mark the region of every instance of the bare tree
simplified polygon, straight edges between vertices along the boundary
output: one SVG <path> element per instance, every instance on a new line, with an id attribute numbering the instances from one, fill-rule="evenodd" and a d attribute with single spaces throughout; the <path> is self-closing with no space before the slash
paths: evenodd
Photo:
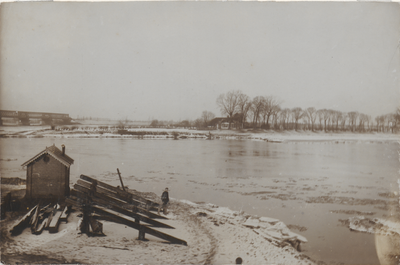
<path id="1" fill-rule="evenodd" d="M 222 94 L 218 96 L 217 101 L 217 105 L 218 105 L 220 109 L 222 114 L 227 116 L 229 120 L 229 125 L 228 129 L 230 129 L 233 116 L 237 111 L 238 106 L 239 102 L 239 95 L 242 93 L 239 91 L 230 91 L 225 94 Z"/>
<path id="2" fill-rule="evenodd" d="M 333 110 L 328 109 L 327 112 L 328 117 L 327 118 L 327 129 L 328 131 L 332 131 L 333 117 Z"/>
<path id="3" fill-rule="evenodd" d="M 359 132 L 364 132 L 365 130 L 365 123 L 367 119 L 367 115 L 366 115 L 362 113 L 360 113 L 359 116 L 359 124 L 358 129 L 359 127 Z"/>
<path id="4" fill-rule="evenodd" d="M 310 128 L 310 120 L 306 112 L 307 111 L 303 111 L 302 116 L 302 123 L 304 124 L 303 129 L 304 130 L 309 130 Z"/>
<path id="5" fill-rule="evenodd" d="M 191 126 L 190 121 L 188 120 L 184 120 L 180 122 L 179 121 L 178 126 L 180 126 L 186 128 L 190 128 Z"/>
<path id="6" fill-rule="evenodd" d="M 342 131 L 345 131 L 345 127 L 348 116 L 347 113 L 343 112 L 342 111 L 339 117 L 341 125 Z"/>
<path id="7" fill-rule="evenodd" d="M 385 115 L 381 115 L 380 117 L 379 115 L 379 121 L 382 133 L 383 132 L 385 131 Z"/>
<path id="8" fill-rule="evenodd" d="M 290 114 L 290 109 L 286 108 L 284 109 L 280 112 L 280 116 L 281 124 L 282 128 L 286 130 L 287 128 L 287 122 L 289 118 Z"/>
<path id="9" fill-rule="evenodd" d="M 269 120 L 271 116 L 274 112 L 276 108 L 282 103 L 273 96 L 266 96 L 268 97 L 264 97 L 264 104 L 262 112 L 263 112 L 264 121 L 266 124 L 267 129 L 269 129 Z"/>
<path id="10" fill-rule="evenodd" d="M 328 129 L 332 130 L 332 124 L 333 110 L 327 109 L 327 111 L 326 109 L 324 113 L 325 127 L 325 131 L 330 130 Z M 328 126 L 327 128 L 327 124 L 328 122 Z"/>
<path id="11" fill-rule="evenodd" d="M 342 113 L 339 111 L 333 110 L 332 113 L 332 124 L 333 124 L 337 125 L 335 126 L 335 130 L 337 131 L 339 127 L 339 122 L 341 118 Z"/>
<path id="12" fill-rule="evenodd" d="M 154 121 L 153 119 L 150 125 L 150 126 L 154 127 L 159 126 L 159 122 L 156 118 Z M 122 121 L 119 121 L 119 125 L 118 126 L 123 128 L 124 124 Z"/>
<path id="13" fill-rule="evenodd" d="M 303 123 L 307 125 L 306 128 L 308 130 L 310 130 L 310 126 L 311 122 L 310 117 L 306 109 L 303 112 L 302 118 L 303 122 Z"/>
<path id="14" fill-rule="evenodd" d="M 366 121 L 368 128 L 369 133 L 371 130 L 372 119 L 370 115 L 366 115 Z"/>
<path id="15" fill-rule="evenodd" d="M 287 121 L 288 127 L 289 131 L 290 130 L 294 129 L 294 125 L 295 121 L 294 116 L 292 109 L 289 109 L 288 112 L 289 113 Z"/>
<path id="16" fill-rule="evenodd" d="M 320 126 L 319 125 L 320 130 L 323 130 L 322 123 L 322 122 L 324 119 L 324 114 L 323 110 L 319 110 L 315 113 L 317 114 Z"/>
<path id="17" fill-rule="evenodd" d="M 351 126 L 351 130 L 354 132 L 355 127 L 357 119 L 359 115 L 359 113 L 355 111 L 351 112 L 348 113 L 348 114 L 350 126 Z"/>
<path id="18" fill-rule="evenodd" d="M 296 107 L 291 110 L 292 111 L 292 115 L 295 123 L 295 130 L 297 131 L 298 124 L 298 120 L 302 117 L 303 113 L 302 109 L 300 107 Z"/>
<path id="19" fill-rule="evenodd" d="M 203 111 L 201 117 L 201 119 L 204 125 L 204 127 L 207 127 L 209 122 L 214 118 L 215 118 L 215 114 L 211 112 L 207 111 Z"/>
<path id="20" fill-rule="evenodd" d="M 266 100 L 264 96 L 263 98 L 263 102 L 260 112 L 260 122 L 262 117 L 261 127 L 265 126 L 266 124 L 267 113 L 268 108 L 266 106 Z"/>
<path id="21" fill-rule="evenodd" d="M 310 107 L 305 110 L 305 115 L 307 115 L 309 120 L 311 124 L 311 130 L 314 131 L 314 127 L 315 121 L 317 117 L 316 109 L 314 107 Z"/>
<path id="22" fill-rule="evenodd" d="M 250 97 L 240 92 L 238 100 L 238 111 L 241 115 L 242 120 L 241 121 L 241 128 L 243 128 L 247 118 L 249 109 L 250 109 L 252 103 Z"/>
<path id="23" fill-rule="evenodd" d="M 194 127 L 198 129 L 198 128 L 202 128 L 203 126 L 203 120 L 200 118 L 196 119 L 193 123 Z"/>
<path id="24" fill-rule="evenodd" d="M 253 126 L 254 128 L 258 126 L 257 125 L 260 115 L 260 113 L 263 107 L 264 103 L 264 97 L 260 96 L 258 96 L 253 99 L 252 104 L 250 108 L 253 114 Z"/>
<path id="25" fill-rule="evenodd" d="M 391 131 L 393 134 L 394 132 L 394 128 L 395 128 L 397 124 L 395 123 L 397 123 L 396 118 L 396 113 L 391 113 L 386 115 L 387 117 L 388 131 L 392 130 Z"/>
<path id="26" fill-rule="evenodd" d="M 330 118 L 331 113 L 330 110 L 325 109 L 319 110 L 317 111 L 320 122 L 321 125 L 321 121 L 324 121 L 324 130 L 326 133 L 327 129 L 327 122 Z"/>
<path id="27" fill-rule="evenodd" d="M 272 116 L 272 118 L 273 122 L 272 122 L 274 125 L 274 129 L 276 129 L 277 128 L 279 115 L 281 111 L 281 110 L 280 106 L 276 106 L 273 111 Z"/>
<path id="28" fill-rule="evenodd" d="M 392 129 L 392 133 L 394 133 L 396 129 L 397 132 L 397 124 L 399 124 L 400 122 L 400 107 L 398 107 L 395 112 L 393 116 L 393 121 L 394 123 Z"/>
<path id="29" fill-rule="evenodd" d="M 376 131 L 379 132 L 380 120 L 380 116 L 376 116 L 378 117 L 375 117 L 376 125 Z"/>

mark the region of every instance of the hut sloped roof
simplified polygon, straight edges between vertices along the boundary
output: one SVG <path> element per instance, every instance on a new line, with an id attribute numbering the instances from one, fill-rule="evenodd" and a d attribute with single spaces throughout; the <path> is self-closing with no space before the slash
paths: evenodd
<path id="1" fill-rule="evenodd" d="M 220 122 L 224 122 L 229 120 L 225 117 L 217 117 L 213 119 L 209 122 L 210 125 L 214 125 Z"/>
<path id="2" fill-rule="evenodd" d="M 64 165 L 68 167 L 70 167 L 71 164 L 73 164 L 74 160 L 70 157 L 65 154 L 63 155 L 61 150 L 59 149 L 54 145 L 47 148 L 39 153 L 21 165 L 22 166 L 26 166 L 33 162 L 37 159 L 43 155 L 47 154 L 51 156 Z"/>

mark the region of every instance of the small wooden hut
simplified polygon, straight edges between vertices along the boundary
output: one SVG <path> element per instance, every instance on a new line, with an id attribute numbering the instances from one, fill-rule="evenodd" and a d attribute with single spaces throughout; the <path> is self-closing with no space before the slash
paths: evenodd
<path id="1" fill-rule="evenodd" d="M 70 178 L 70 167 L 73 163 L 74 160 L 65 154 L 65 146 L 62 144 L 62 150 L 58 149 L 55 145 L 48 147 L 20 166 L 27 167 L 26 190 L 26 197 L 30 199 L 55 199 L 62 200 L 69 195 L 70 190 L 69 186 Z"/>

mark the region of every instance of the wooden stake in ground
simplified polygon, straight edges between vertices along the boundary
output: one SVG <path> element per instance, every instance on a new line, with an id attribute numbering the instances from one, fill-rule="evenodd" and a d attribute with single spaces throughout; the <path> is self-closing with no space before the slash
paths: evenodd
<path id="1" fill-rule="evenodd" d="M 121 184 L 123 190 L 125 191 L 125 189 L 122 179 L 119 169 L 117 167 L 117 170 Z"/>

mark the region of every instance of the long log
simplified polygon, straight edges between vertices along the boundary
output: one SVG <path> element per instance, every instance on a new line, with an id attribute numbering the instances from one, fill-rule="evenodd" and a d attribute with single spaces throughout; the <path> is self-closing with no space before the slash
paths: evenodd
<path id="1" fill-rule="evenodd" d="M 45 218 L 40 225 L 36 230 L 34 233 L 35 234 L 41 234 L 45 227 L 47 226 L 48 218 Z"/>
<path id="2" fill-rule="evenodd" d="M 61 216 L 60 217 L 60 221 L 67 221 L 68 215 L 68 207 L 65 207 L 63 211 L 62 212 Z"/>
<path id="3" fill-rule="evenodd" d="M 115 198 L 116 194 L 109 191 L 107 191 L 100 189 L 96 189 L 96 192 L 94 192 L 95 196 L 109 200 L 128 209 L 137 210 L 137 211 L 146 215 L 149 217 L 154 218 L 167 219 L 167 218 L 157 214 L 151 212 L 144 208 L 140 206 L 131 205 L 131 204 L 117 197 L 116 196 Z M 77 186 L 76 189 L 85 192 L 91 187 L 86 183 L 83 183 L 84 181 L 79 180 L 77 185 L 79 185 L 80 187 Z M 85 188 L 85 190 L 81 189 Z"/>
<path id="4" fill-rule="evenodd" d="M 130 198 L 127 196 L 106 188 L 102 187 L 99 185 L 97 185 L 96 188 L 96 192 L 99 192 L 119 199 L 125 202 L 138 206 L 140 205 L 145 207 L 147 205 L 146 204 L 140 201 Z M 92 184 L 90 181 L 87 181 L 80 179 L 78 181 L 77 179 L 77 184 L 79 184 L 85 187 L 90 189 L 90 188 Z"/>
<path id="5" fill-rule="evenodd" d="M 40 205 L 39 203 L 37 208 L 36 208 L 35 212 L 32 217 L 30 221 L 31 228 L 31 232 L 34 233 L 36 232 L 38 224 L 39 218 L 40 209 Z"/>
<path id="6" fill-rule="evenodd" d="M 97 198 L 105 200 L 110 203 L 120 206 L 122 208 L 136 212 L 143 214 L 151 218 L 167 219 L 168 220 L 169 219 L 165 217 L 148 211 L 147 210 L 137 206 L 134 206 L 124 201 L 109 196 L 101 193 L 96 192 L 94 196 L 94 198 L 98 197 Z M 71 195 L 76 197 L 84 201 L 88 201 L 88 197 L 87 196 L 83 196 L 78 192 L 82 192 L 86 193 L 87 189 L 78 185 L 73 189 L 71 191 Z M 93 198 L 92 196 L 90 200 L 94 199 Z"/>
<path id="7" fill-rule="evenodd" d="M 128 219 L 127 219 L 120 214 L 109 209 L 99 206 L 93 206 L 92 208 L 94 212 L 98 213 L 99 214 L 107 214 L 113 218 L 118 222 L 126 225 L 135 229 L 139 230 L 139 232 L 146 233 L 173 243 L 178 244 L 187 245 L 187 242 L 178 238 L 172 236 L 161 232 L 144 225 L 135 222 Z"/>
<path id="8" fill-rule="evenodd" d="M 146 199 L 138 195 L 130 193 L 131 192 L 124 191 L 116 187 L 112 186 L 108 184 L 97 180 L 93 178 L 89 177 L 85 175 L 81 175 L 80 178 L 82 179 L 90 182 L 97 181 L 97 184 L 103 187 L 111 190 L 118 193 L 119 194 L 126 196 L 129 198 L 133 198 L 137 200 L 139 200 L 150 206 L 156 207 L 157 208 L 160 206 L 159 203 L 153 201 L 148 199 Z"/>
<path id="9" fill-rule="evenodd" d="M 16 223 L 12 228 L 10 231 L 10 232 L 12 235 L 16 235 L 22 232 L 22 230 L 26 228 L 30 222 L 32 216 L 38 207 L 38 205 L 37 205 L 34 207 L 18 221 Z"/>
<path id="10" fill-rule="evenodd" d="M 84 188 L 76 186 L 77 189 L 72 189 L 69 197 L 77 203 L 75 204 L 70 203 L 70 204 L 79 208 L 81 208 L 81 205 L 85 203 L 90 203 L 88 202 L 93 201 L 93 196 L 89 201 L 87 196 L 81 196 L 83 195 L 78 193 L 81 192 L 79 191 L 86 192 Z M 118 199 L 112 198 L 105 195 L 96 193 L 96 194 L 94 198 L 98 197 L 97 198 L 105 200 L 110 203 L 115 204 L 122 208 L 127 210 L 131 210 L 132 205 L 130 205 L 125 202 L 118 202 Z M 138 208 L 139 213 L 146 215 L 150 218 L 156 218 L 167 219 L 168 221 L 168 218 L 156 214 L 148 211 L 147 210 Z"/>
<path id="11" fill-rule="evenodd" d="M 49 214 L 47 223 L 45 228 L 48 229 L 49 226 L 53 217 L 55 212 L 54 207 L 53 209 Z"/>
<path id="12" fill-rule="evenodd" d="M 132 211 L 133 212 L 138 212 L 147 216 L 151 218 L 165 219 L 169 219 L 168 218 L 151 212 L 141 207 L 137 206 L 133 206 L 126 202 L 113 197 L 106 194 L 103 194 L 99 192 L 95 192 L 93 197 L 97 197 L 99 198 L 110 202 L 121 207 Z M 72 194 L 78 191 L 79 191 L 83 192 L 87 194 L 89 189 L 79 184 L 75 184 L 73 190 L 71 190 L 72 195 L 74 195 L 79 198 L 78 194 Z M 86 200 L 89 198 L 87 197 L 86 197 L 81 198 Z"/>
<path id="13" fill-rule="evenodd" d="M 143 232 L 168 241 L 172 243 L 179 244 L 187 245 L 186 241 L 176 238 L 172 236 L 153 229 L 145 225 L 142 225 L 124 217 L 120 214 L 116 212 L 106 208 L 99 206 L 92 206 L 92 210 L 96 213 L 106 217 L 107 220 L 112 221 L 123 224 Z M 66 203 L 74 206 L 79 208 L 82 207 L 76 196 L 70 196 L 64 200 Z"/>
<path id="14" fill-rule="evenodd" d="M 54 233 L 58 232 L 59 222 L 60 224 L 60 219 L 62 212 L 63 211 L 56 211 L 48 227 L 48 229 L 50 233 Z"/>
<path id="15" fill-rule="evenodd" d="M 133 205 L 138 206 L 146 207 L 146 204 L 142 202 L 118 193 L 109 189 L 107 189 L 98 185 L 96 188 L 96 192 L 97 192 L 108 195 L 109 196 L 117 198 L 120 200 L 126 202 L 124 203 L 129 203 Z M 90 189 L 91 185 L 92 185 L 91 182 L 79 179 L 77 182 L 77 184 L 79 184 L 89 189 Z"/>
<path id="16" fill-rule="evenodd" d="M 97 204 L 111 209 L 122 214 L 132 217 L 140 221 L 147 223 L 156 227 L 161 227 L 174 229 L 174 227 L 168 225 L 152 219 L 147 217 L 128 209 L 126 209 L 122 207 L 115 203 L 111 202 L 107 196 L 103 195 L 101 196 L 105 196 L 103 198 L 95 197 L 91 197 L 91 200 Z M 89 195 L 87 189 L 85 192 L 85 188 L 79 187 L 77 184 L 73 187 L 81 189 L 73 193 L 76 193 L 78 197 L 89 199 Z"/>
<path id="17" fill-rule="evenodd" d="M 132 212 L 123 208 L 113 205 L 108 204 L 97 198 L 95 198 L 94 201 L 97 205 L 101 206 L 119 213 L 124 215 L 135 219 L 135 221 L 141 221 L 153 227 L 158 227 L 162 228 L 175 229 L 175 228 L 167 224 L 158 221 L 136 213 L 132 213 Z"/>
<path id="18" fill-rule="evenodd" d="M 123 181 L 119 170 L 117 167 L 117 173 L 118 173 L 121 184 L 123 191 L 126 191 L 124 186 Z"/>
<path id="19" fill-rule="evenodd" d="M 104 189 L 100 187 L 96 187 L 96 192 L 94 192 L 94 195 L 100 198 L 111 201 L 125 208 L 132 209 L 132 205 L 124 200 L 117 194 L 108 190 Z M 137 204 L 134 204 L 137 211 L 151 218 L 167 219 L 169 218 L 153 213 L 142 207 L 141 208 L 142 203 L 138 202 Z M 90 183 L 82 180 L 78 180 L 76 185 L 80 185 L 75 188 L 75 189 L 86 193 L 90 190 Z M 84 188 L 86 190 L 81 190 Z"/>

